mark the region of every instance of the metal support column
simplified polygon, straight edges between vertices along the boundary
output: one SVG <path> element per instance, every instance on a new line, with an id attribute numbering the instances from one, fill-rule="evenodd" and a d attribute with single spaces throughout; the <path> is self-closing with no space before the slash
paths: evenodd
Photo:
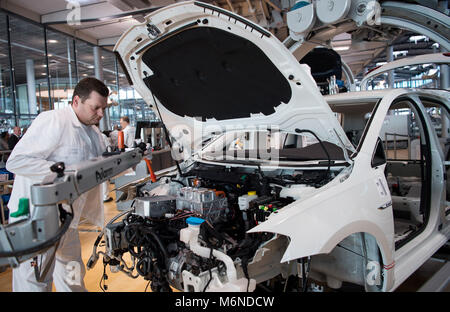
<path id="1" fill-rule="evenodd" d="M 10 66 L 10 81 L 12 98 L 14 117 L 15 122 L 15 126 L 19 126 L 19 119 L 16 102 L 16 96 L 15 79 L 15 75 L 14 71 L 12 55 L 11 42 L 11 36 L 10 19 L 9 15 L 6 15 L 7 38 L 8 44 L 9 68 Z"/>
<path id="2" fill-rule="evenodd" d="M 26 59 L 26 74 L 27 86 L 28 100 L 29 114 L 37 114 L 37 107 L 36 88 L 35 75 L 34 64 L 34 60 L 32 59 Z"/>
<path id="3" fill-rule="evenodd" d="M 115 53 L 115 60 L 114 58 L 115 64 L 115 74 L 116 80 L 117 98 L 118 107 L 119 119 L 121 116 L 121 111 L 122 105 L 120 101 L 120 91 L 119 72 L 119 68 L 117 56 L 118 57 Z"/>
<path id="4" fill-rule="evenodd" d="M 101 50 L 99 46 L 94 46 L 93 50 L 94 54 L 94 59 L 95 77 L 100 80 L 103 81 L 103 69 L 101 55 Z M 105 109 L 104 115 L 100 122 L 100 130 L 102 131 L 109 130 L 109 108 Z"/>
<path id="5" fill-rule="evenodd" d="M 394 60 L 393 55 L 393 47 L 394 46 L 390 45 L 386 48 L 386 60 L 388 63 L 393 61 Z M 393 87 L 394 89 L 394 71 L 392 70 L 391 69 L 388 73 L 388 78 L 387 80 L 388 84 L 388 88 L 392 89 Z"/>
<path id="6" fill-rule="evenodd" d="M 440 89 L 449 89 L 450 87 L 450 77 L 449 66 L 445 64 L 441 64 L 440 67 Z M 448 52 L 446 49 L 442 48 L 441 47 L 441 52 L 443 53 Z"/>
<path id="7" fill-rule="evenodd" d="M 74 87 L 73 85 L 72 76 L 72 70 L 71 65 L 72 67 L 71 49 L 71 39 L 69 38 L 66 39 L 67 49 L 68 69 L 69 86 L 68 89 L 70 89 Z"/>
<path id="8" fill-rule="evenodd" d="M 75 73 L 75 77 L 77 83 L 79 79 L 78 70 L 77 56 L 76 43 L 75 39 L 71 39 L 73 40 L 73 49 L 74 57 Z"/>
<path id="9" fill-rule="evenodd" d="M 5 111 L 6 107 L 6 98 L 4 94 L 4 91 L 6 87 L 7 86 L 3 85 L 3 82 L 2 67 L 0 63 L 0 111 Z"/>
<path id="10" fill-rule="evenodd" d="M 48 55 L 48 51 L 47 32 L 47 27 L 44 25 L 43 29 L 44 33 L 44 47 L 45 51 L 46 69 L 47 81 L 48 85 L 49 105 L 49 110 L 55 109 L 54 108 L 53 101 L 51 91 L 51 80 L 49 64 Z"/>

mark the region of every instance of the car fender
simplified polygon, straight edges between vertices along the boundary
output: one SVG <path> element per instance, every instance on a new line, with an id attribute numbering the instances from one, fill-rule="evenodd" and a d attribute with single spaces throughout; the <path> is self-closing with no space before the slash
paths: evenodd
<path id="1" fill-rule="evenodd" d="M 393 263 L 393 253 L 394 249 L 393 240 L 394 234 L 391 198 L 384 175 L 384 165 L 377 168 L 366 168 L 365 164 L 370 164 L 370 156 L 361 154 L 355 160 L 354 167 L 350 175 L 345 181 L 341 182 L 343 175 L 338 175 L 335 179 L 312 196 L 304 200 L 298 200 L 282 209 L 276 214 L 272 214 L 266 221 L 252 229 L 248 232 L 271 232 L 290 237 L 290 243 L 280 262 L 285 262 L 304 257 L 318 254 L 329 253 L 338 243 L 351 234 L 361 232 L 368 233 L 375 237 L 382 252 L 385 264 Z M 384 194 L 380 194 L 380 189 L 378 183 L 383 183 L 383 187 L 388 191 Z"/>

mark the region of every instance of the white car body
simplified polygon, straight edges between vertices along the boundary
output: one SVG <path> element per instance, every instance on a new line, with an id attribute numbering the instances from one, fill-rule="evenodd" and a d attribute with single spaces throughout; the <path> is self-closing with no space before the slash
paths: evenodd
<path id="1" fill-rule="evenodd" d="M 296 129 L 307 129 L 313 131 L 322 140 L 335 144 L 344 150 L 344 165 L 331 181 L 319 188 L 293 186 L 284 188 L 295 200 L 254 227 L 247 233 L 276 233 L 276 237 L 260 246 L 249 268 L 256 283 L 267 280 L 279 273 L 296 268 L 296 259 L 312 257 L 313 270 L 322 275 L 328 284 L 338 287 L 342 281 L 349 281 L 366 286 L 366 290 L 372 290 L 364 278 L 368 263 L 338 253 L 335 247 L 348 239 L 365 247 L 366 257 L 379 262 L 383 276 L 382 283 L 376 290 L 393 291 L 450 238 L 449 218 L 445 216 L 445 206 L 444 159 L 430 121 L 424 113 L 424 119 L 428 130 L 432 168 L 430 215 L 426 227 L 419 235 L 399 249 L 395 250 L 392 200 L 384 172 L 386 164 L 371 166 L 379 134 L 390 105 L 399 99 L 408 99 L 417 104 L 417 109 L 423 111 L 419 95 L 438 98 L 449 108 L 449 96 L 438 92 L 406 90 L 402 89 L 378 92 L 358 92 L 322 97 L 307 67 L 299 64 L 293 55 L 273 36 L 268 35 L 256 25 L 230 12 L 197 2 L 183 2 L 162 9 L 148 15 L 145 23 L 133 27 L 124 34 L 115 46 L 136 89 L 148 104 L 157 106 L 157 112 L 172 136 L 174 149 L 181 149 L 180 154 L 186 165 L 194 162 L 231 167 L 252 167 L 256 166 L 218 161 L 213 158 L 208 158 L 200 151 L 201 141 L 217 132 L 234 131 L 249 131 L 263 125 L 267 127 L 276 127 L 287 133 L 295 133 Z M 227 119 L 210 118 L 203 121 L 196 120 L 194 116 L 183 116 L 166 108 L 158 96 L 154 97 L 144 80 L 157 74 L 142 60 L 144 52 L 172 37 L 177 36 L 190 29 L 199 29 L 203 27 L 212 28 L 231 33 L 256 45 L 277 68 L 289 85 L 292 95 L 287 103 L 278 103 L 272 114 L 264 114 L 253 111 L 246 117 Z M 351 144 L 329 106 L 354 105 L 367 102 L 379 104 L 366 129 L 362 144 L 357 148 Z M 243 290 L 230 280 L 212 285 L 208 290 Z M 279 162 L 267 161 L 261 164 L 261 170 L 278 169 Z M 286 162 L 286 168 L 297 168 L 309 162 Z M 327 256 L 331 254 L 341 261 L 331 266 Z M 189 274 L 190 278 L 199 278 L 186 271 L 184 278 Z M 188 233 L 184 232 L 184 240 L 189 241 Z M 239 263 L 235 264 L 239 275 Z"/>

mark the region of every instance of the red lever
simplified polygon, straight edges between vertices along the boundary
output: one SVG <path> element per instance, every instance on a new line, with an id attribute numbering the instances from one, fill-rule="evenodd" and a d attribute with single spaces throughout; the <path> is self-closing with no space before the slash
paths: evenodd
<path id="1" fill-rule="evenodd" d="M 123 131 L 119 131 L 118 134 L 118 149 L 120 150 L 124 150 L 125 146 L 124 148 L 124 135 Z"/>
<path id="2" fill-rule="evenodd" d="M 145 158 L 145 159 L 147 166 L 148 169 L 150 174 L 151 180 L 153 183 L 157 181 L 156 176 L 153 171 L 152 167 L 151 166 L 151 161 L 149 159 Z"/>

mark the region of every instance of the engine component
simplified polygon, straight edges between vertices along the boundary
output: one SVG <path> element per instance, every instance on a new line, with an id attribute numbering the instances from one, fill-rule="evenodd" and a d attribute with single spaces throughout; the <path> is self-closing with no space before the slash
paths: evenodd
<path id="1" fill-rule="evenodd" d="M 248 192 L 247 194 L 243 195 L 238 198 L 238 202 L 240 210 L 246 210 L 249 208 L 249 204 L 250 202 L 258 197 L 256 193 L 257 192 Z"/>
<path id="2" fill-rule="evenodd" d="M 199 164 L 181 176 L 169 176 L 154 183 L 139 186 L 140 197 L 136 198 L 133 210 L 120 222 L 108 224 L 105 228 L 106 251 L 103 256 L 105 265 L 111 265 L 135 279 L 134 271 L 150 282 L 152 291 L 171 291 L 172 287 L 178 290 L 191 291 L 253 291 L 260 276 L 254 274 L 253 267 L 267 251 L 263 245 L 275 237 L 270 233 L 247 233 L 251 228 L 263 222 L 294 201 L 294 197 L 300 189 L 315 190 L 314 186 L 323 174 L 312 171 L 283 170 L 266 174 L 260 169 L 240 169 L 229 170 L 216 166 Z M 129 253 L 133 262 L 130 266 L 125 261 L 124 253 Z M 300 180 L 309 182 L 302 188 L 296 187 Z M 274 275 L 279 271 L 271 271 Z"/>
<path id="3" fill-rule="evenodd" d="M 112 257 L 119 252 L 123 250 L 127 250 L 128 246 L 127 242 L 125 239 L 123 229 L 125 225 L 122 221 L 118 223 L 108 224 L 105 228 L 106 250 L 106 254 L 110 257 Z"/>
<path id="4" fill-rule="evenodd" d="M 139 215 L 143 217 L 155 218 L 159 218 L 164 217 L 165 214 L 175 212 L 176 206 L 176 198 L 173 196 L 154 196 L 152 197 L 142 197 L 136 198 L 135 209 L 135 214 Z"/>
<path id="5" fill-rule="evenodd" d="M 180 240 L 190 247 L 189 248 L 195 254 L 205 258 L 209 257 L 210 258 L 214 257 L 223 262 L 226 267 L 226 290 L 231 291 L 244 291 L 249 283 L 251 288 L 250 291 L 254 291 L 255 283 L 254 279 L 249 281 L 244 278 L 238 279 L 236 269 L 232 258 L 219 250 L 210 248 L 204 247 L 199 244 L 198 238 L 200 231 L 200 224 L 204 222 L 201 218 L 190 217 L 185 221 L 188 223 L 188 227 L 181 230 L 180 233 Z M 199 291 L 198 284 L 202 284 L 201 282 L 205 280 L 204 278 L 198 277 L 187 271 L 183 271 L 183 276 L 184 290 L 188 291 L 190 285 L 195 289 L 193 290 Z M 209 274 L 210 278 L 202 290 L 208 289 L 208 286 L 215 288 L 214 285 L 223 285 L 224 281 L 220 279 L 217 273 L 213 275 L 211 270 Z M 218 289 L 224 290 L 224 286 Z M 208 275 L 204 274 L 202 275 L 205 277 Z"/>
<path id="6" fill-rule="evenodd" d="M 227 199 L 223 191 L 216 191 L 212 189 L 202 188 L 185 187 L 180 190 L 179 195 L 176 200 L 176 204 L 177 210 L 188 210 L 202 216 L 213 223 L 218 221 L 221 217 L 225 215 L 228 209 Z"/>

